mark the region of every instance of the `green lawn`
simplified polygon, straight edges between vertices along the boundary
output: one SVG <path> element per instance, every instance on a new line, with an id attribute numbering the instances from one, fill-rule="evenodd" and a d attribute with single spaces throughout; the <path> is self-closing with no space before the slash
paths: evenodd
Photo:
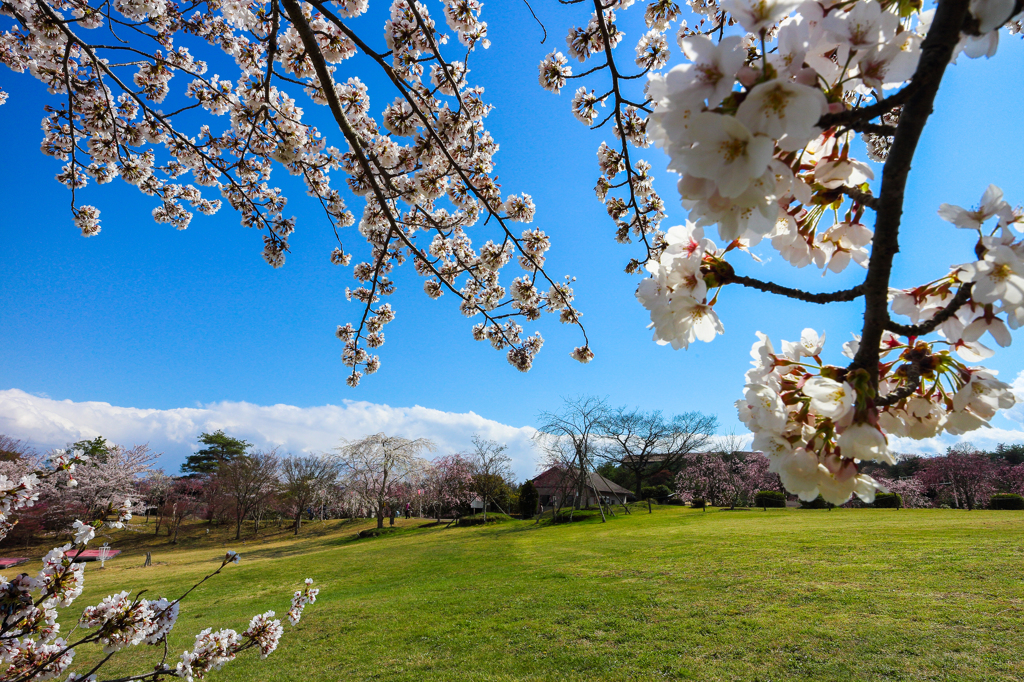
<path id="1" fill-rule="evenodd" d="M 228 543 L 244 560 L 202 587 L 186 602 L 170 642 L 174 659 L 204 627 L 244 629 L 251 615 L 272 608 L 283 618 L 291 593 L 309 575 L 323 590 L 297 629 L 286 624 L 282 646 L 265 662 L 249 654 L 210 676 L 212 680 L 332 681 L 375 680 L 1023 680 L 1024 512 L 935 510 L 810 510 L 730 511 L 656 507 L 653 516 L 638 508 L 633 515 L 552 526 L 520 521 L 466 528 L 423 527 L 425 520 L 398 521 L 410 531 L 374 539 L 352 540 L 369 522 L 308 524 L 298 539 L 277 531 L 260 542 Z M 89 565 L 86 589 L 74 612 L 120 587 L 149 588 L 149 596 L 175 595 L 216 565 L 229 531 L 196 525 L 179 548 L 140 534 L 115 539 L 115 546 L 132 547 L 102 570 Z M 107 671 L 140 671 L 160 654 L 153 648 L 124 655 Z M 141 568 L 143 551 L 148 547 L 157 566 Z M 82 651 L 77 671 L 96 654 Z"/>

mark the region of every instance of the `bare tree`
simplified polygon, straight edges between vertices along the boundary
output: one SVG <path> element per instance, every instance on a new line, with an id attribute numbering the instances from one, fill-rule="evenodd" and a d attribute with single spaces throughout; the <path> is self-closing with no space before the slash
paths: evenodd
<path id="1" fill-rule="evenodd" d="M 0 434 L 0 461 L 17 461 L 36 454 L 34 450 L 24 441 L 4 434 Z"/>
<path id="2" fill-rule="evenodd" d="M 511 467 L 512 460 L 506 453 L 507 445 L 499 444 L 495 441 L 486 439 L 478 435 L 474 435 L 472 439 L 474 446 L 474 451 L 471 456 L 471 460 L 473 468 L 473 483 L 475 491 L 480 497 L 483 504 L 483 517 L 485 521 L 489 502 L 496 502 L 497 498 L 509 487 L 509 483 L 514 477 Z"/>
<path id="3" fill-rule="evenodd" d="M 653 473 L 652 468 L 675 470 L 687 453 L 700 450 L 708 445 L 718 425 L 717 417 L 696 411 L 687 412 L 668 419 L 659 411 L 646 411 L 622 407 L 608 414 L 602 425 L 602 447 L 595 449 L 595 456 L 629 471 L 634 476 L 636 496 L 642 498 L 643 481 Z"/>
<path id="4" fill-rule="evenodd" d="M 294 531 L 297 536 L 301 527 L 302 513 L 331 486 L 336 482 L 341 473 L 341 463 L 337 458 L 319 454 L 303 456 L 291 456 L 283 459 L 281 464 L 283 500 L 294 519 Z"/>
<path id="5" fill-rule="evenodd" d="M 539 425 L 534 437 L 535 444 L 551 459 L 561 461 L 569 454 L 572 461 L 566 472 L 576 469 L 574 507 L 578 509 L 586 498 L 586 489 L 589 479 L 587 474 L 592 467 L 594 457 L 600 445 L 602 427 L 610 411 L 604 399 L 591 396 L 577 396 L 573 398 L 563 398 L 563 407 L 558 413 L 542 412 L 538 417 Z"/>
<path id="6" fill-rule="evenodd" d="M 420 457 L 421 453 L 435 450 L 435 444 L 427 439 L 411 440 L 379 433 L 353 441 L 346 441 L 338 450 L 341 456 L 341 469 L 348 489 L 363 500 L 373 505 L 376 512 L 378 528 L 383 528 L 383 522 L 389 502 L 398 492 L 403 483 L 418 470 L 426 466 L 425 460 Z"/>
<path id="7" fill-rule="evenodd" d="M 241 539 L 241 529 L 243 521 L 259 503 L 260 499 L 272 493 L 278 485 L 277 475 L 280 464 L 276 450 L 269 451 L 255 451 L 222 464 L 217 475 L 223 487 L 224 492 L 231 502 L 236 522 L 236 540 Z"/>
<path id="8" fill-rule="evenodd" d="M 180 527 L 185 520 L 196 515 L 203 506 L 203 479 L 195 477 L 182 477 L 173 482 L 169 489 L 163 506 L 167 508 L 164 514 L 168 519 L 169 523 L 168 535 L 172 537 L 171 544 L 177 544 Z"/>
<path id="9" fill-rule="evenodd" d="M 166 504 L 169 493 L 176 482 L 174 478 L 166 474 L 161 470 L 156 470 L 149 473 L 139 484 L 138 489 L 143 501 L 147 523 L 149 518 L 151 509 L 156 509 L 154 534 L 159 536 L 159 530 L 170 507 Z"/>

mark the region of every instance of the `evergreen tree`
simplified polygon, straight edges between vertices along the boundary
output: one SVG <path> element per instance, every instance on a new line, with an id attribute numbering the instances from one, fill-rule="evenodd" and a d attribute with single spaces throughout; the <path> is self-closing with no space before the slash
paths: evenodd
<path id="1" fill-rule="evenodd" d="M 539 494 L 536 488 L 529 479 L 520 487 L 519 496 L 519 507 L 520 513 L 523 519 L 531 518 L 536 512 L 537 506 L 539 499 Z"/>
<path id="2" fill-rule="evenodd" d="M 252 447 L 251 443 L 228 436 L 222 430 L 218 430 L 213 433 L 204 433 L 200 435 L 199 439 L 206 447 L 187 458 L 186 462 L 181 467 L 181 472 L 188 474 L 207 474 L 216 472 L 222 464 L 230 462 L 244 455 L 247 448 Z"/>
<path id="3" fill-rule="evenodd" d="M 71 447 L 72 450 L 81 450 L 85 455 L 89 457 L 89 461 L 97 463 L 106 463 L 111 446 L 102 436 L 98 436 L 94 439 L 90 440 L 83 440 L 73 443 Z"/>

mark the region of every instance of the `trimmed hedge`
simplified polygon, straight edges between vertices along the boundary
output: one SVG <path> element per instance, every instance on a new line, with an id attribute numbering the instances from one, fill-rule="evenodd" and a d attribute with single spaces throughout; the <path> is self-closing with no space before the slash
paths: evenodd
<path id="1" fill-rule="evenodd" d="M 824 500 L 822 496 L 819 495 L 816 499 L 809 501 L 800 500 L 800 508 L 807 509 L 824 509 L 833 506 Z"/>
<path id="2" fill-rule="evenodd" d="M 990 508 L 994 510 L 1024 510 L 1024 497 L 1018 494 L 1006 493 L 994 494 L 990 499 Z"/>
<path id="3" fill-rule="evenodd" d="M 377 537 L 399 531 L 400 529 L 396 527 L 386 527 L 384 528 L 374 528 L 362 530 L 358 534 L 360 538 Z"/>
<path id="4" fill-rule="evenodd" d="M 696 498 L 691 501 L 691 508 L 702 508 L 706 506 L 706 503 L 704 499 Z"/>
<path id="5" fill-rule="evenodd" d="M 902 508 L 902 497 L 900 494 L 892 493 L 877 493 L 873 505 L 876 508 Z"/>
<path id="6" fill-rule="evenodd" d="M 476 515 L 461 517 L 458 521 L 457 526 L 469 526 L 484 525 L 485 521 L 482 514 L 474 514 Z M 501 513 L 496 513 L 488 512 L 486 519 L 487 524 L 504 522 L 512 520 L 512 517 Z"/>
<path id="7" fill-rule="evenodd" d="M 641 488 L 641 492 L 643 499 L 648 499 L 661 500 L 669 498 L 672 494 L 672 490 L 667 485 L 658 485 L 656 486 L 644 486 Z"/>
<path id="8" fill-rule="evenodd" d="M 785 493 L 774 491 L 759 491 L 755 494 L 753 506 L 765 508 L 771 507 L 776 508 L 786 507 L 786 497 Z"/>

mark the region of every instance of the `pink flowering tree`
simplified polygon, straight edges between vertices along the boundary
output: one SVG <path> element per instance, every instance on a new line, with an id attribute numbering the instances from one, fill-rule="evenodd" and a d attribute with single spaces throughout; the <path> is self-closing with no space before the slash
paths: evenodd
<path id="1" fill-rule="evenodd" d="M 674 0 L 564 0 L 581 13 L 566 35 L 566 55 L 555 49 L 539 65 L 540 86 L 556 93 L 575 81 L 570 107 L 582 124 L 612 133 L 598 148 L 596 194 L 614 223 L 616 239 L 639 246 L 625 270 L 642 274 L 636 298 L 649 312 L 656 342 L 680 349 L 721 335 L 729 285 L 814 304 L 856 302 L 864 319 L 840 354 L 825 354 L 825 334 L 797 327 L 779 350 L 761 333 L 737 410 L 789 492 L 838 504 L 855 495 L 870 502 L 879 486 L 858 463 L 891 461 L 890 436 L 925 438 L 975 431 L 1015 402 L 1008 385 L 977 364 L 994 353 L 985 343 L 1007 346 L 1024 319 L 1024 215 L 990 185 L 974 208 L 937 204 L 938 218 L 978 236 L 974 250 L 952 255 L 953 268 L 936 268 L 928 282 L 905 289 L 893 288 L 909 171 L 951 61 L 993 55 L 1003 34 L 1022 33 L 1022 0 L 938 0 L 933 10 L 915 1 L 689 0 L 685 12 Z M 570 354 L 583 363 L 594 357 L 575 310 L 572 278 L 558 279 L 544 269 L 550 239 L 532 223 L 536 210 L 527 192 L 503 193 L 495 171 L 497 144 L 484 125 L 490 109 L 481 86 L 471 82 L 471 57 L 491 45 L 479 0 L 393 0 L 383 22 L 368 13 L 368 0 L 257 0 L 247 3 L 179 3 L 175 0 L 7 0 L 0 7 L 6 26 L 1 62 L 38 80 L 53 95 L 43 122 L 42 151 L 62 164 L 57 177 L 70 190 L 72 219 L 85 236 L 98 234 L 100 210 L 81 199 L 90 184 L 123 180 L 153 199 L 155 220 L 184 230 L 195 213 L 214 214 L 226 203 L 246 226 L 262 231 L 264 259 L 281 267 L 298 224 L 269 178 L 283 170 L 299 178 L 339 239 L 329 258 L 358 280 L 348 295 L 362 305 L 357 321 L 337 327 L 351 385 L 378 369 L 384 328 L 397 314 L 384 299 L 396 291 L 395 269 L 410 261 L 430 299 L 449 293 L 474 324 L 472 336 L 504 351 L 515 368 L 527 371 L 544 340 L 522 328 L 548 312 L 580 329 L 583 341 Z M 744 275 L 743 255 L 759 244 L 794 266 L 835 273 L 854 265 L 865 269 L 863 281 L 847 289 L 816 291 Z M 686 218 L 666 227 L 669 203 L 653 189 L 655 166 L 640 155 L 653 144 L 666 153 Z M 642 13 L 647 30 L 634 44 L 619 27 L 624 12 Z M 305 118 L 311 107 L 323 107 L 323 131 Z M 379 82 L 383 105 L 371 106 L 369 79 Z M 674 31 L 680 54 L 674 60 L 667 32 Z M 359 238 L 344 231 L 358 223 Z"/>
<path id="2" fill-rule="evenodd" d="M 422 481 L 424 496 L 434 511 L 436 519 L 440 520 L 446 512 L 457 516 L 460 509 L 469 505 L 475 497 L 473 474 L 474 470 L 473 463 L 466 457 L 460 454 L 453 454 L 435 458 L 431 463 L 430 467 Z"/>
<path id="3" fill-rule="evenodd" d="M 1019 464 L 1015 466 L 1005 466 L 1000 469 L 998 473 L 998 477 L 999 485 L 1005 492 L 1024 495 L 1024 464 Z"/>
<path id="4" fill-rule="evenodd" d="M 710 505 L 734 507 L 739 504 L 750 504 L 758 490 L 780 490 L 782 486 L 777 475 L 771 472 L 769 459 L 760 453 L 741 453 L 701 452 L 687 454 L 682 459 L 680 472 L 676 477 L 676 495 L 686 503 L 696 499 L 702 499 Z"/>
<path id="5" fill-rule="evenodd" d="M 921 477 L 914 476 L 896 479 L 890 479 L 878 474 L 875 478 L 879 482 L 880 486 L 889 492 L 900 495 L 902 508 L 923 508 L 932 506 L 932 500 L 926 496 L 927 488 Z"/>
<path id="6" fill-rule="evenodd" d="M 680 472 L 676 478 L 676 492 L 679 498 L 687 503 L 696 500 L 704 500 L 707 504 L 717 506 L 729 506 L 735 497 L 736 489 L 729 467 L 720 454 L 707 452 L 686 453 L 682 459 Z"/>
<path id="7" fill-rule="evenodd" d="M 156 663 L 137 675 L 122 679 L 155 681 L 167 678 L 202 679 L 249 649 L 257 649 L 264 659 L 276 649 L 284 629 L 272 610 L 256 615 L 242 633 L 229 629 L 205 629 L 196 636 L 193 646 L 181 654 L 179 661 L 168 661 L 167 636 L 176 625 L 182 600 L 201 584 L 221 573 L 230 563 L 239 563 L 239 554 L 229 550 L 218 567 L 177 599 L 147 599 L 124 590 L 84 609 L 76 628 L 65 638 L 57 621 L 81 594 L 84 586 L 84 564 L 75 561 L 102 527 L 121 528 L 132 519 L 130 499 L 122 501 L 116 522 L 74 522 L 74 542 L 55 548 L 45 555 L 41 571 L 34 577 L 24 573 L 11 580 L 0 576 L 0 589 L 9 607 L 4 609 L 0 623 L 0 678 L 5 682 L 25 682 L 63 677 L 70 681 L 97 682 L 103 666 L 117 653 L 136 646 L 157 646 Z M 15 482 L 0 474 L 0 540 L 16 522 L 15 513 L 33 505 L 38 496 L 40 484 L 64 480 L 64 486 L 74 489 L 76 470 L 89 463 L 81 451 L 69 453 L 59 450 L 52 453 L 49 467 L 28 473 Z M 308 578 L 304 587 L 294 593 L 288 617 L 293 626 L 298 623 L 305 605 L 314 602 L 319 591 Z M 99 643 L 106 656 L 90 668 L 71 673 L 78 647 Z"/>
<path id="8" fill-rule="evenodd" d="M 945 455 L 928 459 L 926 466 L 918 475 L 925 486 L 934 492 L 937 497 L 952 503 L 954 507 L 973 510 L 986 505 L 990 496 L 996 491 L 996 482 L 997 468 L 987 455 L 974 449 L 970 443 L 963 443 L 948 449 Z"/>

